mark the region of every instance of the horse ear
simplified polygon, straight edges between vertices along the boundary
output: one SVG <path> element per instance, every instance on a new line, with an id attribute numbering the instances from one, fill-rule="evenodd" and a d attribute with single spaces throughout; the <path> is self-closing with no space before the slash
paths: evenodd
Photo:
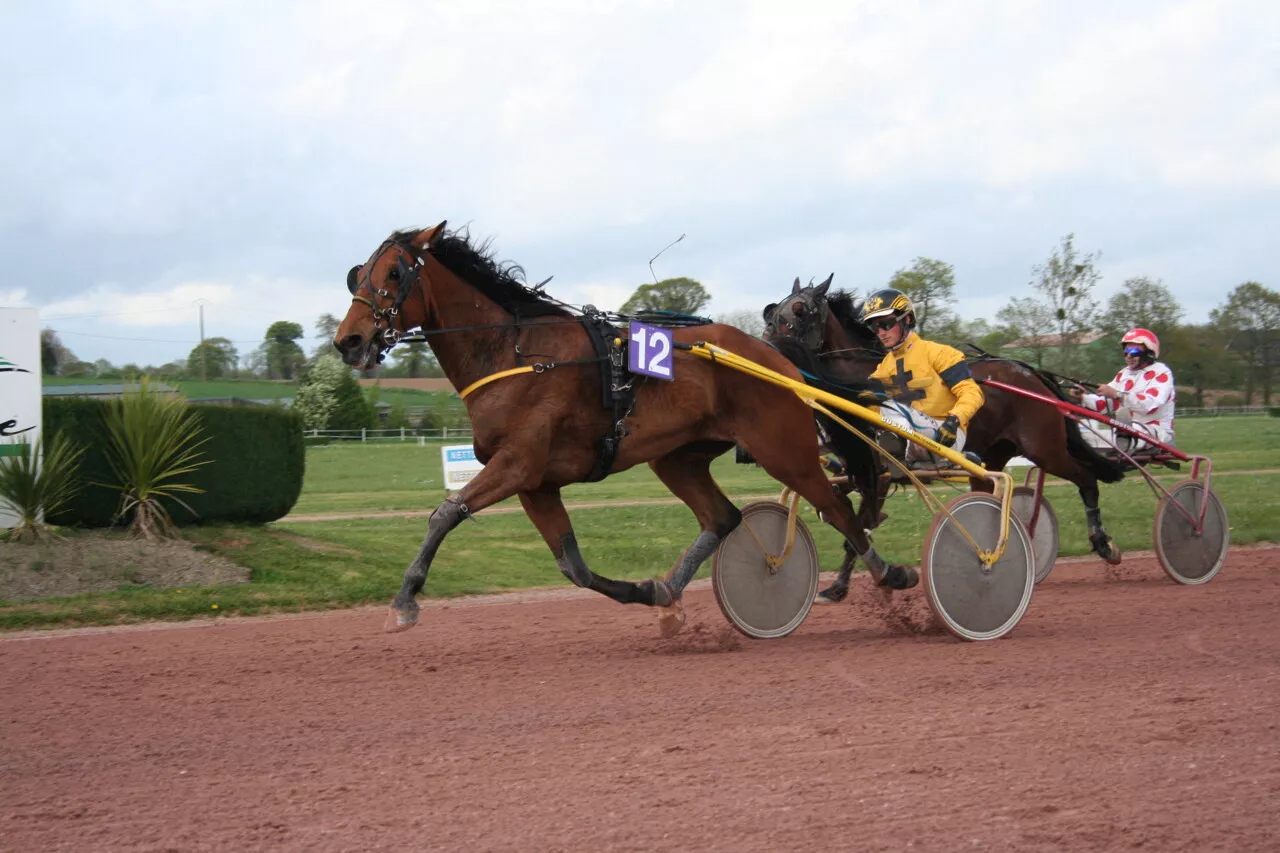
<path id="1" fill-rule="evenodd" d="M 444 220 L 436 226 L 420 231 L 413 240 L 413 244 L 419 251 L 426 251 L 432 248 L 445 234 L 447 220 Z"/>
<path id="2" fill-rule="evenodd" d="M 763 310 L 762 315 L 766 324 L 771 324 L 777 308 L 777 303 L 769 303 Z"/>
<path id="3" fill-rule="evenodd" d="M 815 288 L 815 295 L 820 296 L 825 296 L 833 280 L 834 273 L 832 273 L 820 284 Z"/>
<path id="4" fill-rule="evenodd" d="M 795 295 L 799 293 L 801 289 L 801 283 L 799 277 L 796 277 L 794 281 L 793 288 L 790 295 Z"/>

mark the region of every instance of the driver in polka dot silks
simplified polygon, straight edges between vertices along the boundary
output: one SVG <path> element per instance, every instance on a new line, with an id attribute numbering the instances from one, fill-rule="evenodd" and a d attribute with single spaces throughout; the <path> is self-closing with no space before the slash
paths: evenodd
<path id="1" fill-rule="evenodd" d="M 1081 395 L 1082 406 L 1113 417 L 1122 409 L 1127 410 L 1132 426 L 1166 444 L 1173 445 L 1176 392 L 1173 374 L 1167 365 L 1159 361 L 1160 344 L 1156 335 L 1147 329 L 1135 328 L 1125 333 L 1121 340 L 1126 365 L 1111 381 L 1098 387 L 1097 393 Z M 1126 443 L 1117 441 L 1122 448 Z"/>

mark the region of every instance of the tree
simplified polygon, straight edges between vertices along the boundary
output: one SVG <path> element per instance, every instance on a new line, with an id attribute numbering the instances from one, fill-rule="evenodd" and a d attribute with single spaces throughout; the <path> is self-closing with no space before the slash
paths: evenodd
<path id="1" fill-rule="evenodd" d="M 951 315 L 949 305 L 953 303 L 954 267 L 942 261 L 925 257 L 916 257 L 911 268 L 897 270 L 886 286 L 902 291 L 911 299 L 916 313 L 917 327 L 923 336 L 927 323 L 932 322 L 935 329 L 947 323 Z"/>
<path id="2" fill-rule="evenodd" d="M 1030 359 L 1037 368 L 1044 368 L 1047 356 L 1051 348 L 1044 333 L 1045 329 L 1049 328 L 1052 321 L 1051 310 L 1045 305 L 1031 297 L 1013 297 L 1007 305 L 998 312 L 997 317 L 1004 325 L 1004 330 L 1011 343 L 1021 340 L 1020 347 L 1030 353 Z"/>
<path id="3" fill-rule="evenodd" d="M 357 429 L 374 426 L 375 418 L 374 409 L 364 396 L 350 369 L 335 355 L 324 354 L 317 358 L 302 378 L 294 403 L 294 408 L 299 411 L 307 429 Z"/>
<path id="4" fill-rule="evenodd" d="M 387 377 L 396 377 L 417 378 L 429 376 L 441 376 L 443 373 L 432 352 L 425 342 L 416 341 L 398 344 L 392 352 L 396 364 L 384 372 Z"/>
<path id="5" fill-rule="evenodd" d="M 1024 302 L 1016 299 L 1001 312 L 1024 323 L 1023 334 L 1042 338 L 1033 346 L 1039 368 L 1052 350 L 1055 354 L 1053 368 L 1069 375 L 1083 367 L 1080 351 L 1081 339 L 1095 328 L 1098 311 L 1091 293 L 1100 277 L 1095 267 L 1096 254 L 1079 255 L 1074 245 L 1074 234 L 1067 234 L 1045 263 L 1034 267 L 1030 286 L 1037 295 Z M 1056 332 L 1056 341 L 1044 341 L 1042 336 Z"/>
<path id="6" fill-rule="evenodd" d="M 268 328 L 264 337 L 266 361 L 269 378 L 293 379 L 298 369 L 305 360 L 302 348 L 295 342 L 305 336 L 301 324 L 289 321 L 277 321 Z"/>
<path id="7" fill-rule="evenodd" d="M 238 362 L 238 353 L 232 342 L 224 337 L 214 337 L 206 339 L 192 350 L 187 359 L 187 363 L 192 373 L 202 378 L 215 379 L 227 376 L 233 373 Z"/>
<path id="8" fill-rule="evenodd" d="M 764 333 L 764 323 L 760 312 L 747 311 L 743 310 L 720 315 L 715 318 L 715 322 L 732 326 L 750 335 L 758 337 Z"/>
<path id="9" fill-rule="evenodd" d="M 1261 385 L 1264 405 L 1270 405 L 1271 385 L 1276 368 L 1280 361 L 1280 294 L 1256 282 L 1247 282 L 1238 286 L 1229 294 L 1226 303 L 1211 311 L 1211 321 L 1222 329 L 1228 337 L 1228 346 L 1242 357 L 1245 363 L 1245 392 L 1246 404 L 1251 405 L 1256 383 Z"/>
<path id="10" fill-rule="evenodd" d="M 1142 276 L 1128 279 L 1124 282 L 1120 291 L 1112 295 L 1100 326 L 1109 333 L 1119 335 L 1131 328 L 1139 327 L 1149 329 L 1162 339 L 1177 327 L 1183 312 L 1176 299 L 1162 281 Z"/>
<path id="11" fill-rule="evenodd" d="M 313 354 L 314 358 L 334 350 L 333 342 L 341 321 L 332 314 L 324 313 L 317 318 L 315 325 L 315 332 L 319 342 Z"/>
<path id="12" fill-rule="evenodd" d="M 621 313 L 637 313 L 645 311 L 664 311 L 685 314 L 695 314 L 709 303 L 711 296 L 700 283 L 690 278 L 681 277 L 662 280 L 654 284 L 644 284 L 638 287 L 631 297 L 620 308 Z"/>
<path id="13" fill-rule="evenodd" d="M 78 361 L 77 357 L 66 347 L 62 343 L 56 332 L 48 327 L 41 331 L 40 338 L 42 371 L 43 375 L 60 375 L 62 365 Z"/>
<path id="14" fill-rule="evenodd" d="M 108 359 L 100 358 L 93 363 L 94 367 L 94 375 L 98 378 L 121 378 L 120 370 L 113 365 Z"/>
<path id="15" fill-rule="evenodd" d="M 1238 387 L 1241 370 L 1240 359 L 1228 349 L 1228 336 L 1221 326 L 1213 324 L 1178 326 L 1162 337 L 1162 359 L 1171 367 L 1177 384 L 1192 387 L 1196 407 L 1205 407 L 1205 391 L 1210 389 Z"/>

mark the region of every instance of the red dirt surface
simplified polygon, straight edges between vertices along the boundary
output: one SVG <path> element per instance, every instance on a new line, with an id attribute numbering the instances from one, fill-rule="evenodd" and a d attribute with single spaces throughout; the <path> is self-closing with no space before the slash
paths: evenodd
<path id="1" fill-rule="evenodd" d="M 1218 578 L 1202 588 L 1175 587 L 1150 559 L 1127 559 L 1125 577 L 1108 579 L 1097 561 L 1060 562 L 1010 639 L 969 645 L 935 632 L 920 633 L 922 605 L 907 602 L 883 620 L 868 596 L 818 609 L 790 639 L 752 642 L 728 630 L 706 587 L 689 595 L 689 628 L 675 640 L 658 640 L 652 612 L 583 595 L 526 596 L 524 603 L 424 607 L 422 626 L 402 635 L 381 635 L 382 609 L 201 626 L 93 632 L 0 640 L 0 848 L 7 850 L 701 850 L 1275 850 L 1280 837 L 1280 551 L 1237 549 Z"/>

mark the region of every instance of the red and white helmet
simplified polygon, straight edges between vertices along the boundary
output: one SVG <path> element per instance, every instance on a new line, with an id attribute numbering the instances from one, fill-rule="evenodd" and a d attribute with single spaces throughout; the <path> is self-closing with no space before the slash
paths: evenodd
<path id="1" fill-rule="evenodd" d="M 1134 328 L 1125 333 L 1120 341 L 1122 346 L 1130 344 L 1143 346 L 1149 350 L 1154 358 L 1159 358 L 1160 352 L 1160 345 L 1158 337 L 1152 331 L 1142 328 Z"/>

